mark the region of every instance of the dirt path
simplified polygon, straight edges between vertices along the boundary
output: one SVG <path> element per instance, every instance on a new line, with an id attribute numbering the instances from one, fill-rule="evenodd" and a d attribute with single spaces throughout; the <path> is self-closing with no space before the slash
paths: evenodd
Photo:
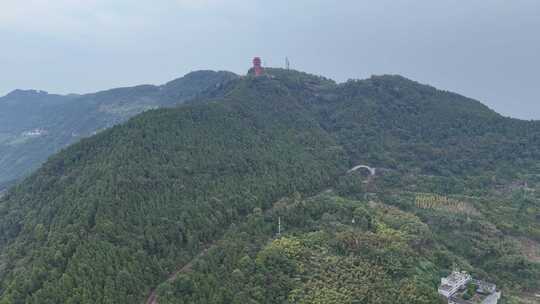
<path id="1" fill-rule="evenodd" d="M 531 239 L 523 237 L 519 238 L 515 238 L 520 244 L 522 253 L 531 261 L 536 262 L 540 262 L 540 243 L 537 242 Z"/>
<path id="2" fill-rule="evenodd" d="M 170 275 L 165 282 L 172 282 L 176 280 L 179 275 L 183 273 L 187 273 L 191 271 L 192 267 L 197 260 L 203 257 L 213 248 L 217 246 L 217 244 L 216 243 L 212 243 L 209 247 L 206 248 L 196 256 L 188 263 L 178 270 Z M 153 289 L 152 289 L 150 294 L 146 302 L 146 304 L 158 304 L 157 287 Z"/>

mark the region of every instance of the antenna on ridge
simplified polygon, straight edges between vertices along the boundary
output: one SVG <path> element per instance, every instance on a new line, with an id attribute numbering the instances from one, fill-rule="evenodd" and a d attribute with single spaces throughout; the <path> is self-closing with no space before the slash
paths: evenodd
<path id="1" fill-rule="evenodd" d="M 288 57 L 285 58 L 286 69 L 289 70 L 290 70 L 290 62 Z"/>

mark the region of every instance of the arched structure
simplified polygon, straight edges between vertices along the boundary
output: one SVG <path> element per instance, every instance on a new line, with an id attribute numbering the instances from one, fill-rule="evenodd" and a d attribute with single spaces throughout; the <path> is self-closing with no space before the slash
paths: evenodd
<path id="1" fill-rule="evenodd" d="M 376 168 L 373 168 L 369 166 L 365 165 L 359 165 L 357 166 L 356 166 L 347 171 L 347 173 L 351 173 L 360 169 L 364 169 L 368 170 L 370 175 L 373 176 L 376 174 Z"/>

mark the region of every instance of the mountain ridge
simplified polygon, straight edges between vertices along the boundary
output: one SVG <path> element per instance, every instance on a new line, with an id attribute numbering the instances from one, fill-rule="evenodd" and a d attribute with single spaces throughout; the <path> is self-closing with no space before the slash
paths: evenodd
<path id="1" fill-rule="evenodd" d="M 142 87 L 161 87 L 170 86 L 173 84 L 187 80 L 191 78 L 198 79 L 197 75 L 198 76 L 207 76 L 208 74 L 225 75 L 231 76 L 234 79 L 237 75 L 232 72 L 227 71 L 223 70 L 216 71 L 212 70 L 196 70 L 188 73 L 181 77 L 176 78 L 159 85 L 151 84 L 142 84 L 130 86 L 125 86 L 109 89 L 100 90 L 95 92 L 81 93 L 72 93 L 64 94 L 50 93 L 49 91 L 38 89 L 14 89 L 3 96 L 0 96 L 0 100 L 6 97 L 33 96 L 41 96 L 45 95 L 60 96 L 67 97 L 72 96 L 74 97 L 79 96 L 96 94 L 109 92 L 109 91 L 129 89 L 133 88 Z"/>
<path id="2" fill-rule="evenodd" d="M 193 271 L 156 288 L 160 303 L 311 303 L 315 299 L 324 299 L 325 303 L 351 303 L 355 299 L 370 303 L 392 303 L 397 297 L 408 303 L 435 303 L 437 280 L 456 265 L 496 282 L 511 299 L 540 288 L 540 265 L 522 254 L 512 240 L 518 237 L 540 241 L 540 203 L 539 190 L 540 128 L 537 123 L 508 119 L 468 99 L 398 78 L 386 76 L 340 84 L 318 76 L 279 69 L 267 69 L 267 76 L 238 78 L 180 107 L 149 110 L 92 137 L 86 138 L 52 156 L 39 170 L 9 191 L 0 201 L 0 303 L 143 303 L 152 289 L 218 239 L 219 247 L 193 266 Z M 378 168 L 373 178 L 359 173 L 346 174 L 349 168 L 363 163 Z M 286 226 L 282 236 L 276 236 L 276 223 L 281 218 Z M 374 279 L 369 282 L 349 273 L 346 268 Z M 426 196 L 432 204 L 423 205 Z"/>
<path id="3" fill-rule="evenodd" d="M 69 144 L 121 122 L 141 112 L 152 108 L 165 106 L 170 107 L 186 101 L 215 88 L 219 85 L 236 78 L 235 74 L 223 71 L 217 72 L 207 70 L 189 73 L 185 76 L 159 86 L 148 85 L 120 88 L 80 95 L 63 95 L 49 94 L 44 91 L 32 90 L 16 90 L 5 96 L 0 98 L 0 183 L 18 179 L 28 174 L 46 160 L 48 156 Z M 25 136 L 26 133 L 39 129 L 46 131 L 40 136 Z"/>

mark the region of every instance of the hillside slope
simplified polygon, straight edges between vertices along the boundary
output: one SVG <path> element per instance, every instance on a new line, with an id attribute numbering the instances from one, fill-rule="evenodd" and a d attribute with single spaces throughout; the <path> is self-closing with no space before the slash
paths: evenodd
<path id="1" fill-rule="evenodd" d="M 62 148 L 83 138 L 122 122 L 135 115 L 152 108 L 172 106 L 196 97 L 205 92 L 236 78 L 232 72 L 197 71 L 160 86 L 147 85 L 115 89 L 86 95 L 56 95 L 41 91 L 27 90 L 16 90 L 0 99 L 0 185 L 19 179 L 36 169 L 50 156 Z"/>
<path id="2" fill-rule="evenodd" d="M 540 290 L 540 263 L 519 246 L 540 242 L 540 215 L 539 176 L 540 124 L 504 118 L 476 101 L 395 76 L 384 76 L 338 84 L 328 79 L 294 71 L 267 69 L 269 76 L 239 78 L 183 107 L 148 111 L 124 123 L 82 141 L 51 157 L 44 166 L 0 199 L 0 303 L 143 303 L 155 287 L 161 303 L 393 303 L 396 297 L 408 303 L 432 303 L 437 300 L 436 287 L 438 278 L 457 266 L 496 283 L 508 294 L 506 302 Z M 361 164 L 377 167 L 375 177 L 359 172 L 347 174 L 348 168 Z M 169 275 L 190 262 L 193 268 L 172 282 L 166 282 Z M 208 255 L 191 260 L 211 244 L 215 244 Z M 278 218 L 283 220 L 283 235 L 276 237 Z"/>
<path id="3" fill-rule="evenodd" d="M 54 156 L 36 173 L 7 195 L 0 208 L 0 227 L 2 303 L 36 302 L 133 303 L 142 300 L 151 286 L 176 265 L 186 261 L 208 242 L 218 237 L 226 226 L 252 211 L 254 207 L 264 208 L 276 199 L 294 191 L 310 192 L 320 188 L 338 174 L 343 155 L 328 135 L 306 114 L 298 100 L 275 86 L 265 87 L 265 83 L 256 81 L 240 82 L 224 100 L 174 109 L 150 111 L 122 125 L 83 141 Z M 23 193 L 32 193 L 31 198 Z"/>

